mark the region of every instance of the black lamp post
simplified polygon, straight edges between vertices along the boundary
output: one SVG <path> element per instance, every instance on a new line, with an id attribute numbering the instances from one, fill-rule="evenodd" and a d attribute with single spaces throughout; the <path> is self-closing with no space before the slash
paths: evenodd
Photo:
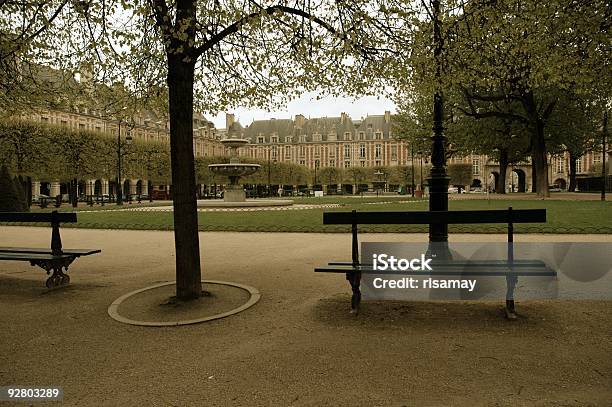
<path id="1" fill-rule="evenodd" d="M 443 119 L 443 99 L 441 90 L 439 88 L 435 90 L 434 99 L 433 122 L 432 150 L 431 157 L 432 166 L 428 180 L 429 188 L 429 211 L 448 211 L 448 187 L 450 179 L 446 172 L 446 165 L 445 146 L 446 138 L 444 134 Z M 440 10 L 440 0 L 432 0 L 433 16 L 434 49 L 435 71 L 435 83 L 441 83 L 441 67 L 442 65 L 440 60 L 443 48 L 443 41 L 441 33 Z M 448 225 L 438 223 L 429 225 L 429 242 L 448 242 Z"/>
<path id="2" fill-rule="evenodd" d="M 117 141 L 118 168 L 117 185 L 117 196 L 116 205 L 123 205 L 123 196 L 122 185 L 121 181 L 122 177 L 121 173 L 122 169 L 122 155 L 121 148 L 122 150 L 121 135 L 121 118 L 119 121 Z M 127 145 L 131 144 L 132 138 L 128 133 L 125 140 Z"/>

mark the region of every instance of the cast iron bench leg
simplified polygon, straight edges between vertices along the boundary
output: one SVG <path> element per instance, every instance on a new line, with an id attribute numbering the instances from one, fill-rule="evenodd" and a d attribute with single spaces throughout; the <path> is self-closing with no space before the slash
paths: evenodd
<path id="1" fill-rule="evenodd" d="M 506 316 L 509 320 L 516 320 L 517 316 L 515 311 L 514 292 L 516 285 L 518 281 L 518 277 L 515 275 L 511 275 L 506 277 L 507 286 L 506 301 L 506 306 L 505 310 Z"/>
<path id="2" fill-rule="evenodd" d="M 72 257 L 67 259 L 61 260 L 49 261 L 51 260 L 36 260 L 29 262 L 34 266 L 38 266 L 44 269 L 48 275 L 51 274 L 46 281 L 45 284 L 47 288 L 51 288 L 62 285 L 68 285 L 70 281 L 70 276 L 62 271 L 63 268 L 67 271 L 69 266 L 75 258 Z"/>
<path id="3" fill-rule="evenodd" d="M 355 272 L 351 273 L 346 273 L 346 278 L 349 282 L 351 286 L 352 291 L 351 304 L 351 313 L 358 314 L 361 298 L 360 286 L 361 272 Z"/>

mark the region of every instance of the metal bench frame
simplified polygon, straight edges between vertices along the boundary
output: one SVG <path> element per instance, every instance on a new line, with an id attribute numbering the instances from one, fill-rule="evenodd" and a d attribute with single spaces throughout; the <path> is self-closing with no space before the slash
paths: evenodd
<path id="1" fill-rule="evenodd" d="M 32 266 L 38 266 L 45 270 L 47 275 L 51 274 L 46 281 L 46 286 L 49 288 L 62 285 L 67 285 L 70 281 L 70 277 L 66 273 L 70 265 L 76 258 L 102 252 L 98 249 L 63 249 L 60 233 L 60 223 L 75 223 L 77 219 L 76 213 L 59 213 L 57 210 L 50 213 L 40 213 L 14 212 L 0 213 L 0 223 L 51 223 L 52 231 L 50 249 L 36 248 L 0 247 L 0 260 L 29 261 Z"/>
<path id="2" fill-rule="evenodd" d="M 345 273 L 352 289 L 351 306 L 351 312 L 358 313 L 361 300 L 360 284 L 362 273 L 373 272 L 372 265 L 359 263 L 358 224 L 479 224 L 492 223 L 507 223 L 508 248 L 507 260 L 496 264 L 489 262 L 470 262 L 471 266 L 498 268 L 502 267 L 511 271 L 466 272 L 457 268 L 465 265 L 453 264 L 452 259 L 441 266 L 441 270 L 426 272 L 409 272 L 405 274 L 414 275 L 482 275 L 505 276 L 507 284 L 505 315 L 510 319 L 516 319 L 514 292 L 519 276 L 556 276 L 556 272 L 547 268 L 542 261 L 514 261 L 514 223 L 525 223 L 546 222 L 546 209 L 534 209 L 514 210 L 510 207 L 504 210 L 434 211 L 376 212 L 358 212 L 354 210 L 350 212 L 324 212 L 322 222 L 326 225 L 351 225 L 352 240 L 351 244 L 352 262 L 330 262 L 327 267 L 316 267 L 315 272 Z M 529 267 L 538 271 L 529 271 Z"/>

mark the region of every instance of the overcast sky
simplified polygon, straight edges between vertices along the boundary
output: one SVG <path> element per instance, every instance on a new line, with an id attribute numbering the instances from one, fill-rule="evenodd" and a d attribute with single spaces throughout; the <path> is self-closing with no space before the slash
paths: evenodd
<path id="1" fill-rule="evenodd" d="M 347 113 L 351 118 L 356 119 L 370 115 L 382 115 L 387 110 L 395 113 L 395 104 L 390 100 L 382 96 L 379 98 L 372 96 L 363 97 L 358 99 L 327 97 L 316 101 L 315 93 L 309 93 L 289 103 L 286 109 L 282 111 L 269 112 L 261 109 L 253 109 L 239 108 L 229 113 L 234 113 L 237 120 L 244 126 L 248 125 L 254 120 L 260 120 L 273 118 L 280 119 L 292 118 L 298 114 L 302 114 L 306 117 L 338 117 L 343 112 Z M 216 117 L 210 118 L 214 123 L 216 128 L 221 129 L 225 128 L 225 113 L 220 113 Z"/>

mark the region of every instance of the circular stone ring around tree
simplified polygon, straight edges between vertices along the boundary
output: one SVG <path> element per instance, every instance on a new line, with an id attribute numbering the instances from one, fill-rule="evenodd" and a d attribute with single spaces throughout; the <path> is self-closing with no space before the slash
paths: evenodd
<path id="1" fill-rule="evenodd" d="M 118 309 L 121 304 L 127 299 L 140 293 L 162 287 L 175 284 L 175 281 L 161 283 L 133 291 L 118 298 L 109 306 L 108 313 L 110 317 L 120 322 L 132 325 L 158 327 L 188 325 L 195 324 L 223 318 L 236 314 L 245 310 L 256 304 L 261 297 L 260 292 L 255 288 L 245 285 L 237 283 L 213 280 L 202 280 L 201 283 L 222 285 L 239 288 L 249 293 L 250 297 L 246 303 L 232 310 L 206 317 L 177 321 L 140 321 L 127 318 L 119 314 Z"/>

